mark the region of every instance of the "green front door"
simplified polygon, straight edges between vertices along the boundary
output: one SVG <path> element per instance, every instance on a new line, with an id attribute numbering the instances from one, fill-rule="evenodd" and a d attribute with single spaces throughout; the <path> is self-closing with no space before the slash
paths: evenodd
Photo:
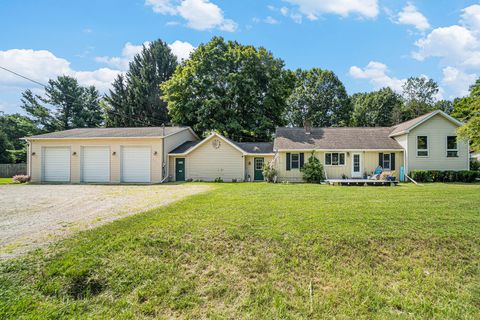
<path id="1" fill-rule="evenodd" d="M 264 158 L 254 158 L 254 180 L 257 181 L 263 181 L 264 179 L 263 172 Z"/>
<path id="2" fill-rule="evenodd" d="M 185 181 L 185 158 L 176 158 L 175 161 L 175 167 L 176 177 L 176 181 Z"/>

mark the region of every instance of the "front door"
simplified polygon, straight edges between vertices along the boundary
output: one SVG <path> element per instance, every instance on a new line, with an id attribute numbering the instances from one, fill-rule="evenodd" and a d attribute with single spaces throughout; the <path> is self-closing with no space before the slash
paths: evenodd
<path id="1" fill-rule="evenodd" d="M 264 158 L 254 158 L 254 180 L 257 181 L 263 181 L 264 179 L 263 172 Z"/>
<path id="2" fill-rule="evenodd" d="M 359 153 L 353 153 L 352 156 L 352 178 L 360 178 L 362 177 L 361 166 L 362 166 L 361 161 L 361 154 Z"/>
<path id="3" fill-rule="evenodd" d="M 176 181 L 185 181 L 185 158 L 176 158 L 175 161 L 175 167 L 176 177 Z"/>

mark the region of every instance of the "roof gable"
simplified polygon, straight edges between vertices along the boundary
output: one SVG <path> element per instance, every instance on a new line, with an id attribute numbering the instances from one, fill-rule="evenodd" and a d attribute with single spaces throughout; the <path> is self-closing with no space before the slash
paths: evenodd
<path id="1" fill-rule="evenodd" d="M 442 116 L 456 125 L 459 126 L 463 125 L 463 123 L 440 110 L 436 110 L 421 116 L 399 124 L 393 127 L 392 131 L 389 136 L 392 137 L 408 133 L 415 128 L 426 122 L 430 119 L 437 115 Z"/>
<path id="2" fill-rule="evenodd" d="M 241 153 L 243 154 L 247 153 L 243 150 L 233 142 L 225 137 L 215 132 L 210 135 L 204 139 L 198 142 L 186 142 L 171 152 L 169 153 L 173 154 L 182 155 L 186 155 L 192 152 L 200 147 L 205 144 L 213 138 L 216 137 L 222 140 L 240 152 Z"/>

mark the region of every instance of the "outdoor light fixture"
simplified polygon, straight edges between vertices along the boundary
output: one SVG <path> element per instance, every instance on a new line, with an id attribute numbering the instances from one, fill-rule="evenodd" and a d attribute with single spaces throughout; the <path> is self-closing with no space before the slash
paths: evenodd
<path id="1" fill-rule="evenodd" d="M 31 155 L 34 156 L 37 154 L 34 152 L 32 152 Z"/>
<path id="2" fill-rule="evenodd" d="M 75 152 L 73 152 L 72 155 L 75 156 L 78 154 Z"/>
<path id="3" fill-rule="evenodd" d="M 156 156 L 158 154 L 157 151 L 154 151 L 154 155 Z"/>
<path id="4" fill-rule="evenodd" d="M 114 157 L 116 154 L 115 150 L 112 154 Z"/>

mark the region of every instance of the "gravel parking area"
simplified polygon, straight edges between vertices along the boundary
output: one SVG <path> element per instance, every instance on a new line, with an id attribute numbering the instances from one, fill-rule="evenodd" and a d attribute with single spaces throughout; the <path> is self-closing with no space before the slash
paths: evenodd
<path id="1" fill-rule="evenodd" d="M 0 186 L 0 259 L 10 258 L 67 236 L 74 232 L 91 228 L 126 216 L 145 211 L 149 209 L 167 204 L 193 194 L 206 191 L 211 187 L 207 185 L 195 184 L 170 185 L 165 185 L 57 185 L 6 185 Z"/>

